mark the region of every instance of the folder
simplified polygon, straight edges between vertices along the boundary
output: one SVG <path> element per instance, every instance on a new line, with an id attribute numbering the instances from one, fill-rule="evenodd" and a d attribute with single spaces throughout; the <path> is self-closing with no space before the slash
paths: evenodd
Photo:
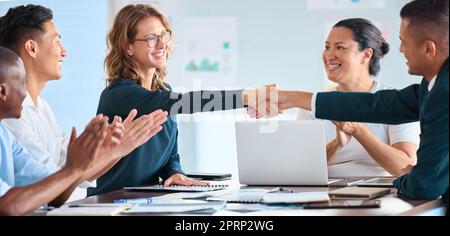
<path id="1" fill-rule="evenodd" d="M 386 195 L 391 193 L 391 189 L 389 188 L 381 188 L 359 187 L 345 187 L 347 188 L 343 188 L 335 190 L 329 192 L 330 197 L 333 199 L 357 199 L 366 200 L 375 198 Z"/>

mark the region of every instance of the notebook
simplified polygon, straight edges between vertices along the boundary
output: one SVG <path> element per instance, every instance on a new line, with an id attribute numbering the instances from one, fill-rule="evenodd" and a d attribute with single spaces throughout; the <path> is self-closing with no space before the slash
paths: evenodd
<path id="1" fill-rule="evenodd" d="M 241 192 L 226 194 L 221 196 L 211 197 L 206 200 L 213 201 L 225 201 L 229 203 L 251 203 L 274 204 L 293 204 L 313 202 L 317 202 L 330 201 L 329 196 L 327 192 L 313 192 L 291 193 L 275 193 L 255 191 L 255 192 Z"/>
<path id="2" fill-rule="evenodd" d="M 144 205 L 136 205 L 129 209 L 123 212 L 123 214 L 134 215 L 144 214 L 161 213 L 208 213 L 215 212 L 221 210 L 225 208 L 226 204 L 225 202 L 211 202 L 196 200 L 165 200 L 163 201 L 156 201 L 150 204 Z"/>
<path id="3" fill-rule="evenodd" d="M 132 207 L 132 204 L 78 204 L 74 205 L 68 205 L 58 208 L 48 212 L 46 216 L 115 216 Z"/>
<path id="4" fill-rule="evenodd" d="M 218 181 L 227 180 L 231 179 L 232 175 L 228 173 L 203 173 L 194 172 L 186 174 L 186 176 L 194 179 L 203 180 L 207 180 L 211 181 L 215 180 Z"/>
<path id="5" fill-rule="evenodd" d="M 391 193 L 391 189 L 389 188 L 381 188 L 363 187 L 365 188 L 359 187 L 345 187 L 347 188 L 343 188 L 335 190 L 329 192 L 330 197 L 333 199 L 357 199 L 366 200 L 386 195 Z"/>
<path id="6" fill-rule="evenodd" d="M 158 191 L 179 192 L 206 192 L 220 190 L 224 189 L 228 187 L 228 185 L 215 185 L 195 186 L 186 186 L 174 185 L 166 187 L 167 186 L 161 185 L 152 185 L 154 186 L 133 187 L 127 187 L 123 188 L 126 190 L 139 191 Z"/>
<path id="7" fill-rule="evenodd" d="M 273 190 L 261 189 L 241 189 L 239 190 L 218 195 L 209 197 L 206 198 L 207 201 L 223 201 L 231 203 L 261 203 L 262 199 L 264 195 L 271 192 Z"/>

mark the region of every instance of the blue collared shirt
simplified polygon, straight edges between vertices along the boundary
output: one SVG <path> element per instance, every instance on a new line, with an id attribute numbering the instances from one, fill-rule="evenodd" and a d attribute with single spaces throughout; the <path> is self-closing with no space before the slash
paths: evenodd
<path id="1" fill-rule="evenodd" d="M 0 197 L 2 196 L 12 188 L 16 186 L 26 186 L 35 183 L 44 179 L 57 170 L 56 167 L 48 167 L 35 161 L 15 137 L 0 123 Z"/>

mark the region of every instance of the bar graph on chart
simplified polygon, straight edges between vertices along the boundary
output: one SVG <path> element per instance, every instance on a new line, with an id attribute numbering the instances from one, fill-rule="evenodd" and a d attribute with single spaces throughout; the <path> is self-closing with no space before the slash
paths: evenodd
<path id="1" fill-rule="evenodd" d="M 223 17 L 197 17 L 193 18 L 187 18 L 183 20 L 184 31 L 183 38 L 183 78 L 194 80 L 200 80 L 203 86 L 234 86 L 237 80 L 237 22 L 235 18 Z M 204 40 L 206 36 L 209 40 Z"/>
<path id="2" fill-rule="evenodd" d="M 203 58 L 199 64 L 198 64 L 193 60 L 187 65 L 186 70 L 188 72 L 208 72 L 217 73 L 220 71 L 219 68 L 219 62 L 211 62 L 209 59 L 205 58 L 204 59 Z"/>

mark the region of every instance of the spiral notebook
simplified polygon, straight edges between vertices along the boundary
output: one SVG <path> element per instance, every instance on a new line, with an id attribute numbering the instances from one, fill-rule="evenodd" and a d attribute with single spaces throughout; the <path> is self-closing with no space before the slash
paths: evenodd
<path id="1" fill-rule="evenodd" d="M 321 202 L 330 200 L 327 192 L 312 192 L 290 193 L 275 192 L 264 190 L 256 190 L 250 191 L 246 190 L 222 195 L 221 196 L 211 197 L 207 198 L 208 201 L 224 201 L 230 203 L 250 203 L 273 204 L 293 204 L 315 202 Z"/>
<path id="2" fill-rule="evenodd" d="M 170 186 L 158 185 L 152 185 L 154 186 L 133 187 L 127 187 L 123 188 L 126 190 L 137 191 L 161 191 L 166 192 L 164 191 L 171 192 L 207 192 L 220 190 L 224 189 L 228 187 L 228 185 L 216 185 L 194 186 L 188 186 L 174 185 Z"/>

